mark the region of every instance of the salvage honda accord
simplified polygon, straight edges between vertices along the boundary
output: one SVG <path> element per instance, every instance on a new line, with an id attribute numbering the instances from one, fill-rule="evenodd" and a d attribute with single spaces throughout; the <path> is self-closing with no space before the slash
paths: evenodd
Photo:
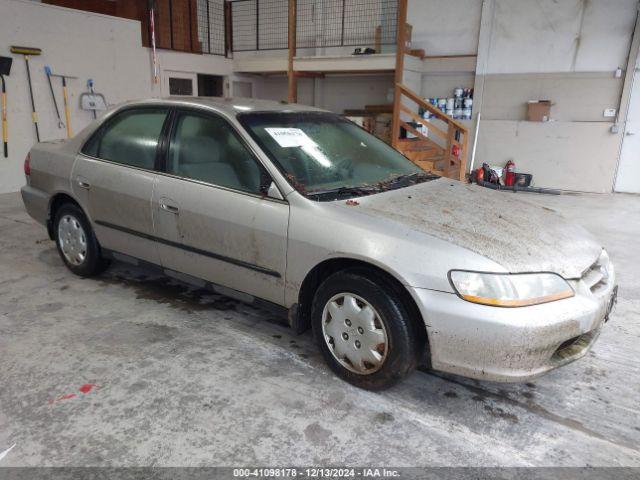
<path id="1" fill-rule="evenodd" d="M 24 162 L 27 184 L 21 190 L 26 209 L 32 217 L 46 226 L 66 266 L 80 277 L 99 274 L 111 259 L 158 266 L 168 275 L 238 299 L 273 306 L 287 312 L 290 325 L 299 332 L 311 327 L 327 364 L 340 378 L 367 389 L 386 389 L 425 361 L 434 369 L 480 379 L 503 381 L 524 381 L 583 356 L 594 343 L 616 300 L 614 269 L 605 250 L 585 230 L 549 210 L 503 194 L 429 174 L 384 143 L 338 115 L 308 107 L 262 101 L 223 99 L 168 99 L 128 103 L 113 110 L 70 140 L 38 143 Z"/>

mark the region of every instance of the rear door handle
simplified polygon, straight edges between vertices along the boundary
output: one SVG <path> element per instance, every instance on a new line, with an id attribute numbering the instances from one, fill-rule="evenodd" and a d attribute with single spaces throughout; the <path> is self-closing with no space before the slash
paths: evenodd
<path id="1" fill-rule="evenodd" d="M 161 201 L 160 204 L 160 208 L 166 211 L 174 214 L 178 214 L 179 212 L 179 208 L 173 205 L 171 205 L 165 202 L 166 201 Z"/>

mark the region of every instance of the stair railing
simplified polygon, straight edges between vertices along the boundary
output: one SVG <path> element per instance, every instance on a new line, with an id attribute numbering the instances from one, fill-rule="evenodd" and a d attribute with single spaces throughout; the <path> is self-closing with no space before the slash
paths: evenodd
<path id="1" fill-rule="evenodd" d="M 409 143 L 400 139 L 401 128 L 415 136 L 417 140 L 437 145 L 442 150 L 442 158 L 437 158 L 436 163 L 442 164 L 442 169 L 436 169 L 445 177 L 465 180 L 467 165 L 469 134 L 468 129 L 458 121 L 447 115 L 404 85 L 397 83 L 393 113 L 392 134 L 392 146 L 402 153 Z M 416 106 L 430 112 L 433 118 L 428 121 L 418 114 Z M 415 123 L 428 129 L 428 136 L 415 127 Z M 409 106 L 405 103 L 408 98 L 414 105 Z M 434 118 L 441 122 L 437 125 L 433 120 Z M 407 122 L 413 121 L 414 125 Z"/>

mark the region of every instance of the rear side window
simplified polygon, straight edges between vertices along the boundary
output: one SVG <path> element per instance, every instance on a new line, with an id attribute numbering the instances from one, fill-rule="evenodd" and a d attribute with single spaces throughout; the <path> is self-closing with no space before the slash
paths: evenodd
<path id="1" fill-rule="evenodd" d="M 167 109 L 145 109 L 143 110 L 129 110 L 121 113 L 111 120 L 95 135 L 85 145 L 82 152 L 87 155 L 122 164 L 147 169 L 154 169 L 157 148 L 163 125 L 167 115 Z"/>

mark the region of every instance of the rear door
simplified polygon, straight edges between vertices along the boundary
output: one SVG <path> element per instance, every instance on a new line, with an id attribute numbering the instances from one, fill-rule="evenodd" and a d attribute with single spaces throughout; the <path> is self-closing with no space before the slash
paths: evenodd
<path id="1" fill-rule="evenodd" d="M 269 198 L 263 193 L 270 182 L 269 176 L 244 141 L 227 120 L 216 114 L 194 110 L 177 110 L 169 136 L 169 145 L 166 155 L 166 174 L 159 176 L 153 199 L 153 216 L 161 263 L 166 268 L 187 274 L 279 304 L 284 303 L 284 282 L 289 205 L 286 201 Z"/>
<path id="2" fill-rule="evenodd" d="M 169 109 L 160 107 L 145 107 L 124 110 L 110 119 L 91 137 L 76 160 L 71 177 L 74 194 L 84 208 L 91 220 L 99 242 L 104 248 L 159 264 L 159 255 L 153 239 L 151 200 L 156 181 L 156 162 L 159 142 Z"/>

